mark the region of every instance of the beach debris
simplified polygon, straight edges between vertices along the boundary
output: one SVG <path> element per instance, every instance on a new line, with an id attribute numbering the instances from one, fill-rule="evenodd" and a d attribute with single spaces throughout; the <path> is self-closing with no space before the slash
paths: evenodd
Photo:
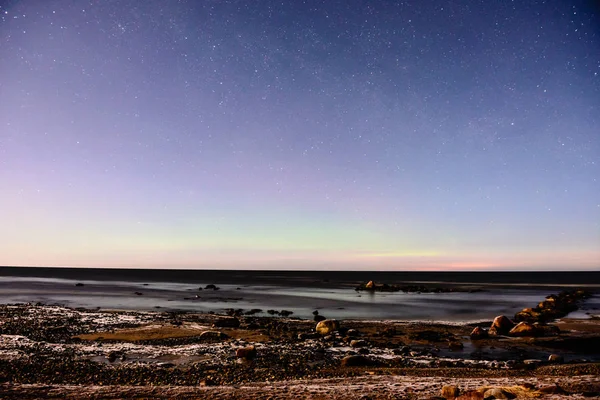
<path id="1" fill-rule="evenodd" d="M 521 321 L 508 332 L 509 336 L 516 336 L 520 337 L 527 336 L 539 336 L 544 332 L 540 328 L 528 322 Z"/>
<path id="2" fill-rule="evenodd" d="M 441 396 L 448 400 L 452 400 L 459 396 L 460 394 L 460 390 L 457 386 L 453 385 L 446 385 L 441 388 Z"/>
<path id="3" fill-rule="evenodd" d="M 256 346 L 253 345 L 245 347 L 241 347 L 236 350 L 236 357 L 248 360 L 252 360 L 257 357 L 257 352 L 255 347 Z"/>
<path id="4" fill-rule="evenodd" d="M 469 337 L 473 340 L 479 340 L 483 339 L 488 338 L 488 331 L 483 328 L 479 327 L 475 327 L 471 333 Z"/>
<path id="5" fill-rule="evenodd" d="M 503 315 L 495 317 L 488 333 L 493 336 L 498 335 L 505 335 L 516 325 L 507 317 Z"/>
<path id="6" fill-rule="evenodd" d="M 315 329 L 319 334 L 323 335 L 327 335 L 331 334 L 336 331 L 339 330 L 340 326 L 339 322 L 336 320 L 331 319 L 328 319 L 321 321 L 316 325 Z"/>

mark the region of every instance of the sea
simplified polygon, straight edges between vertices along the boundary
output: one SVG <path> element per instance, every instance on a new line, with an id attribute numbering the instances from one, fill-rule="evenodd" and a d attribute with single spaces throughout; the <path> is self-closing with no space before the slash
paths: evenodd
<path id="1" fill-rule="evenodd" d="M 255 310 L 255 315 L 269 317 L 282 310 L 292 312 L 291 318 L 312 319 L 315 311 L 328 318 L 344 319 L 454 322 L 458 323 L 486 321 L 503 314 L 510 316 L 526 307 L 534 307 L 548 295 L 577 288 L 586 288 L 595 295 L 569 316 L 575 318 L 591 318 L 600 316 L 600 271 L 513 272 L 317 271 L 125 269 L 12 267 L 0 267 L 0 304 L 39 303 L 88 309 L 225 313 L 229 310 Z M 355 290 L 357 286 L 372 280 L 377 284 L 414 285 L 460 289 L 452 292 L 435 293 L 427 292 L 368 292 Z M 219 290 L 207 289 L 206 285 L 215 285 Z"/>

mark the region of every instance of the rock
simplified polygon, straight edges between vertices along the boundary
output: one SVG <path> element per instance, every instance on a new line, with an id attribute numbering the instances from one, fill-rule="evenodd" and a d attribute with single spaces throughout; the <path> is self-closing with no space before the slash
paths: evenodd
<path id="1" fill-rule="evenodd" d="M 355 329 L 349 329 L 346 333 L 347 336 L 350 337 L 355 337 L 359 336 L 359 332 Z"/>
<path id="2" fill-rule="evenodd" d="M 321 315 L 315 315 L 313 319 L 315 322 L 319 322 L 327 320 L 325 319 L 327 318 Z"/>
<path id="3" fill-rule="evenodd" d="M 525 337 L 538 336 L 541 332 L 541 330 L 529 322 L 521 321 L 508 332 L 508 336 Z"/>
<path id="4" fill-rule="evenodd" d="M 357 348 L 364 347 L 368 346 L 368 342 L 364 340 L 353 340 L 350 342 L 350 346 L 354 348 Z"/>
<path id="5" fill-rule="evenodd" d="M 486 390 L 482 396 L 486 399 L 514 399 L 516 396 L 511 393 L 505 391 L 500 388 L 492 388 L 487 390 Z"/>
<path id="6" fill-rule="evenodd" d="M 257 352 L 255 346 L 251 345 L 252 346 L 242 347 L 237 349 L 236 352 L 236 357 L 238 358 L 242 358 L 248 360 L 252 360 L 257 357 Z"/>
<path id="7" fill-rule="evenodd" d="M 85 285 L 82 283 L 78 283 L 74 286 L 78 287 L 82 287 Z"/>
<path id="8" fill-rule="evenodd" d="M 214 321 L 213 326 L 214 327 L 222 327 L 237 328 L 240 326 L 240 322 L 238 318 L 234 317 L 223 317 Z"/>
<path id="9" fill-rule="evenodd" d="M 536 309 L 530 308 L 524 308 L 523 310 L 515 314 L 515 321 L 520 322 L 524 321 L 529 322 L 535 322 L 541 319 L 542 313 L 535 310 Z"/>
<path id="10" fill-rule="evenodd" d="M 140 296 L 144 294 L 140 292 L 134 292 L 134 294 Z"/>
<path id="11" fill-rule="evenodd" d="M 319 315 L 319 311 L 318 310 L 314 310 L 312 313 L 314 316 Z"/>
<path id="12" fill-rule="evenodd" d="M 366 366 L 370 365 L 370 363 L 369 359 L 361 355 L 351 355 L 344 357 L 341 361 L 341 365 L 345 367 Z"/>
<path id="13" fill-rule="evenodd" d="M 209 284 L 205 286 L 205 289 L 219 290 L 219 289 L 216 285 L 212 284 Z"/>
<path id="14" fill-rule="evenodd" d="M 293 312 L 291 311 L 286 310 L 282 310 L 278 313 L 283 317 L 287 317 L 293 314 Z"/>
<path id="15" fill-rule="evenodd" d="M 560 364 L 564 363 L 564 358 L 562 355 L 556 354 L 551 354 L 548 359 L 549 362 L 554 363 Z"/>
<path id="16" fill-rule="evenodd" d="M 336 320 L 331 320 L 328 319 L 321 321 L 317 324 L 315 329 L 319 334 L 324 335 L 328 335 L 336 331 L 340 328 L 340 323 Z"/>
<path id="17" fill-rule="evenodd" d="M 555 384 L 544 386 L 539 388 L 538 391 L 544 394 L 565 394 L 565 391 L 561 388 L 555 383 Z"/>
<path id="18" fill-rule="evenodd" d="M 464 346 L 462 342 L 456 341 L 450 341 L 448 345 L 451 350 L 456 351 L 463 350 Z"/>
<path id="19" fill-rule="evenodd" d="M 469 391 L 468 391 L 461 395 L 457 397 L 456 396 L 456 400 L 484 400 L 484 395 L 480 391 L 473 390 Z"/>
<path id="20" fill-rule="evenodd" d="M 228 338 L 228 337 L 229 336 L 222 332 L 218 331 L 204 331 L 198 336 L 203 339 L 216 340 L 220 340 Z"/>
<path id="21" fill-rule="evenodd" d="M 368 290 L 371 290 L 375 288 L 375 285 L 373 281 L 369 281 L 365 286 L 364 288 Z"/>
<path id="22" fill-rule="evenodd" d="M 460 390 L 457 386 L 451 385 L 447 385 L 442 387 L 441 392 L 441 396 L 448 400 L 452 400 L 460 395 Z"/>
<path id="23" fill-rule="evenodd" d="M 470 338 L 473 340 L 477 340 L 484 339 L 488 337 L 488 331 L 480 327 L 475 327 L 477 328 L 474 328 L 470 335 Z"/>
<path id="24" fill-rule="evenodd" d="M 118 356 L 119 356 L 119 353 L 115 351 L 111 351 L 106 357 L 109 362 L 112 363 L 116 361 Z"/>
<path id="25" fill-rule="evenodd" d="M 496 317 L 493 322 L 490 328 L 489 333 L 491 335 L 506 335 L 515 325 L 510 319 L 503 315 Z"/>

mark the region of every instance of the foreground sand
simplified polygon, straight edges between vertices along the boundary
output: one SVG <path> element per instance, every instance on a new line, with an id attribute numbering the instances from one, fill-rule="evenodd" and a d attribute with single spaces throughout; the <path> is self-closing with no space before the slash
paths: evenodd
<path id="1" fill-rule="evenodd" d="M 499 387 L 518 392 L 518 397 L 577 398 L 600 396 L 600 339 L 600 326 L 596 319 L 580 320 L 564 319 L 550 325 L 552 334 L 542 337 L 497 337 L 473 341 L 468 336 L 474 326 L 489 326 L 490 321 L 473 324 L 416 323 L 397 321 L 341 321 L 341 330 L 327 335 L 317 335 L 313 321 L 268 317 L 240 316 L 236 318 L 216 315 L 160 312 L 99 311 L 30 304 L 26 305 L 0 305 L 0 398 L 28 399 L 39 398 L 207 398 L 275 399 L 280 398 L 351 399 L 431 398 L 440 395 L 443 385 L 456 385 L 463 391 Z M 253 346 L 257 356 L 247 358 L 236 356 L 238 349 Z M 565 360 L 547 362 L 549 354 L 561 355 Z M 357 363 L 344 363 L 348 356 L 356 357 Z"/>

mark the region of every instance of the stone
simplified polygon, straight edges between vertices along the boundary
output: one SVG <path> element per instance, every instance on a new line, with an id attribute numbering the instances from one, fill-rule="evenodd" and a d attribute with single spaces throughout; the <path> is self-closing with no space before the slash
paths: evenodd
<path id="1" fill-rule="evenodd" d="M 484 395 L 480 391 L 472 390 L 468 391 L 457 397 L 455 398 L 458 400 L 484 400 Z"/>
<path id="2" fill-rule="evenodd" d="M 346 333 L 347 336 L 350 337 L 355 337 L 359 336 L 359 332 L 355 329 L 349 329 Z"/>
<path id="3" fill-rule="evenodd" d="M 480 327 L 475 327 L 472 332 L 471 331 L 470 338 L 473 340 L 477 340 L 484 339 L 488 337 L 488 331 Z"/>
<path id="4" fill-rule="evenodd" d="M 85 285 L 82 283 L 78 283 L 74 286 L 78 287 L 82 287 Z"/>
<path id="5" fill-rule="evenodd" d="M 541 331 L 539 328 L 528 322 L 522 321 L 512 328 L 508 333 L 509 336 L 524 337 L 540 336 Z"/>
<path id="6" fill-rule="evenodd" d="M 327 319 L 325 316 L 321 315 L 315 315 L 313 319 L 315 322 L 319 322 L 323 321 Z"/>
<path id="7" fill-rule="evenodd" d="M 364 340 L 353 340 L 350 342 L 350 346 L 354 348 L 357 348 L 364 347 L 368 346 L 368 342 Z"/>
<path id="8" fill-rule="evenodd" d="M 460 394 L 460 390 L 457 386 L 453 385 L 446 385 L 442 387 L 441 392 L 441 396 L 448 400 L 452 400 L 459 396 Z"/>
<path id="9" fill-rule="evenodd" d="M 365 289 L 372 290 L 375 288 L 375 285 L 373 281 L 370 281 L 365 285 Z"/>
<path id="10" fill-rule="evenodd" d="M 564 363 L 564 358 L 562 355 L 556 354 L 551 354 L 548 359 L 549 362 L 554 363 L 560 364 Z"/>
<path id="11" fill-rule="evenodd" d="M 561 388 L 555 383 L 555 384 L 544 386 L 539 388 L 538 391 L 544 394 L 563 394 L 566 392 Z"/>
<path id="12" fill-rule="evenodd" d="M 367 366 L 371 364 L 368 358 L 365 357 L 361 355 L 348 355 L 341 360 L 341 365 L 345 367 Z"/>
<path id="13" fill-rule="evenodd" d="M 238 348 L 236 351 L 236 357 L 238 358 L 242 358 L 248 360 L 252 360 L 257 357 L 257 352 L 255 346 L 251 345 L 252 346 Z"/>
<path id="14" fill-rule="evenodd" d="M 516 397 L 513 394 L 505 391 L 500 388 L 492 388 L 487 390 L 486 390 L 482 396 L 486 399 L 513 399 Z"/>
<path id="15" fill-rule="evenodd" d="M 464 346 L 462 342 L 456 341 L 450 341 L 448 345 L 451 350 L 456 351 L 463 350 Z"/>
<path id="16" fill-rule="evenodd" d="M 222 332 L 218 331 L 204 331 L 198 336 L 203 339 L 214 340 L 220 340 L 228 338 L 228 337 L 229 336 Z"/>
<path id="17" fill-rule="evenodd" d="M 489 331 L 489 334 L 496 335 L 505 335 L 515 326 L 513 322 L 507 317 L 503 315 L 496 317 L 493 322 Z"/>
<path id="18" fill-rule="evenodd" d="M 331 319 L 328 319 L 321 321 L 317 324 L 315 329 L 319 334 L 324 335 L 329 335 L 336 331 L 340 328 L 340 323 L 336 320 Z"/>

